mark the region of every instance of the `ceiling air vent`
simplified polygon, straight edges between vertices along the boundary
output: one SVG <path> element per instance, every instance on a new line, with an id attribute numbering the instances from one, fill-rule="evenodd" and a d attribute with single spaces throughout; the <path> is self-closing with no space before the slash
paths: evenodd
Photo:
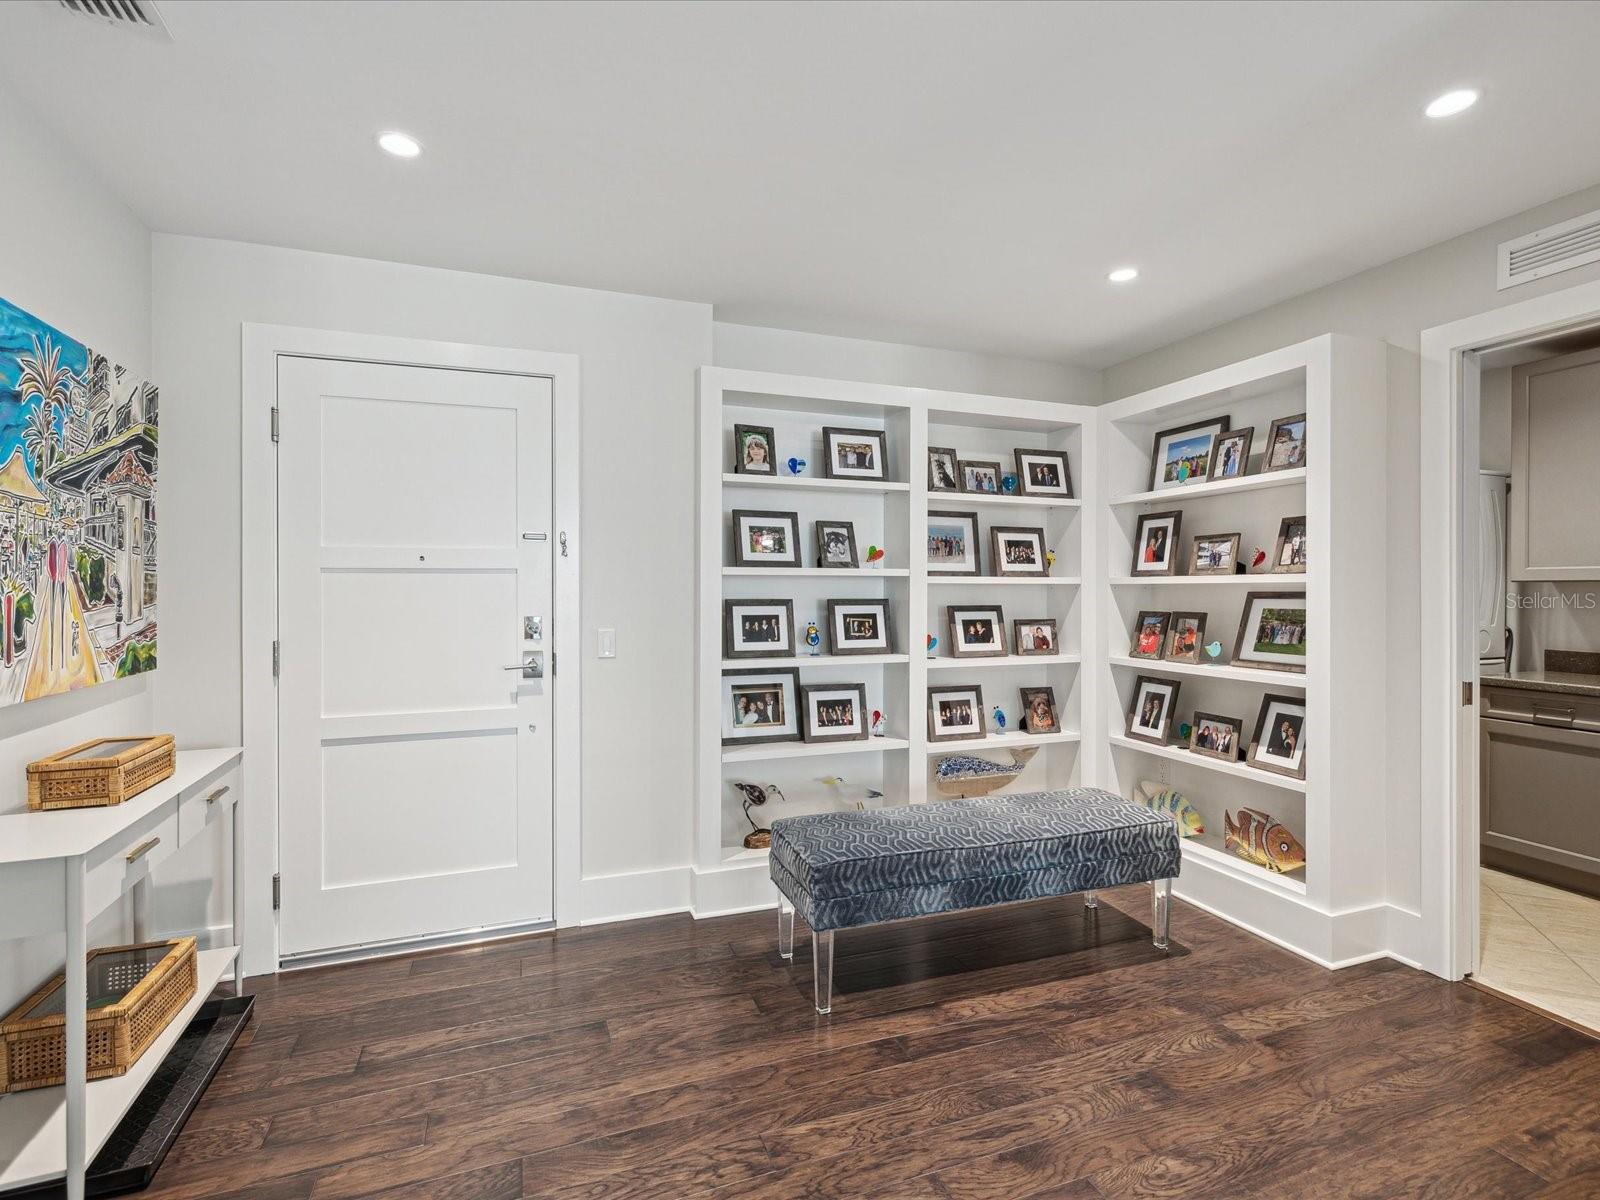
<path id="1" fill-rule="evenodd" d="M 1500 244 L 1497 250 L 1497 284 L 1501 290 L 1588 264 L 1600 261 L 1600 211 L 1595 211 Z"/>
<path id="2" fill-rule="evenodd" d="M 137 32 L 166 41 L 171 41 L 170 34 L 153 0 L 58 0 L 60 7 L 68 12 L 93 19 L 112 26 Z"/>

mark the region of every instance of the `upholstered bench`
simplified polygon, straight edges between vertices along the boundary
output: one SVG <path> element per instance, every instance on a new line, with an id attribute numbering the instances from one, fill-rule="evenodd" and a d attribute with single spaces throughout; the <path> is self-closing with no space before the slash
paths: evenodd
<path id="1" fill-rule="evenodd" d="M 1170 817 L 1097 788 L 1078 788 L 865 811 L 843 811 L 773 821 L 769 873 L 780 894 L 779 949 L 792 962 L 795 911 L 811 928 L 817 1012 L 830 1013 L 834 930 L 1081 892 L 1090 908 L 1097 906 L 1096 890 L 1139 882 L 1152 883 L 1154 945 L 1164 950 L 1168 946 L 1171 881 L 1180 873 L 1179 836 Z"/>

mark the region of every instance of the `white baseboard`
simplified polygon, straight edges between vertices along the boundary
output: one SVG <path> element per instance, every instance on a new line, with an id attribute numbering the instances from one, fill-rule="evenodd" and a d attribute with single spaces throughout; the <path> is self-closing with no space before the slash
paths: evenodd
<path id="1" fill-rule="evenodd" d="M 777 891 L 771 881 L 767 861 L 760 860 L 708 869 L 692 868 L 691 890 L 692 912 L 697 919 L 755 911 L 777 907 Z"/>
<path id="2" fill-rule="evenodd" d="M 643 871 L 584 877 L 581 883 L 580 900 L 580 924 L 584 926 L 603 924 L 690 911 L 690 868 L 684 865 Z"/>

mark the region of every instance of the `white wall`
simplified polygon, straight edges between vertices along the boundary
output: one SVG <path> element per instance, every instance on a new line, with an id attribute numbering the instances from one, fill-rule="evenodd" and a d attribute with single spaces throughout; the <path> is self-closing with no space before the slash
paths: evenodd
<path id="1" fill-rule="evenodd" d="M 137 372 L 149 370 L 151 345 L 149 232 L 101 183 L 60 152 L 58 144 L 35 123 L 26 106 L 0 88 L 0 162 L 3 166 L 4 219 L 0 221 L 0 295 Z M 0 708 L 0 813 L 25 810 L 25 763 L 89 737 L 147 731 L 151 718 L 151 692 L 158 675 L 113 681 L 89 691 Z M 0 1010 L 7 1009 L 51 971 L 59 969 L 65 947 L 62 937 L 0 943 Z M 121 932 L 121 911 L 113 908 L 95 926 L 95 935 L 111 941 Z"/>
<path id="2" fill-rule="evenodd" d="M 1423 834 L 1418 796 L 1421 766 L 1417 754 L 1420 661 L 1416 650 L 1420 627 L 1417 555 L 1421 531 L 1418 480 L 1420 445 L 1420 333 L 1424 329 L 1600 277 L 1600 263 L 1502 292 L 1496 291 L 1494 251 L 1499 242 L 1600 207 L 1600 187 L 1553 202 L 1119 364 L 1104 373 L 1104 396 L 1111 400 L 1329 331 L 1381 339 L 1389 343 L 1388 564 L 1390 621 L 1386 630 L 1374 631 L 1371 653 L 1375 686 L 1384 686 L 1390 699 L 1388 873 L 1390 903 L 1413 913 L 1419 908 Z M 1414 923 L 1402 922 L 1395 944 L 1403 954 L 1414 950 L 1405 940 L 1418 934 Z"/>

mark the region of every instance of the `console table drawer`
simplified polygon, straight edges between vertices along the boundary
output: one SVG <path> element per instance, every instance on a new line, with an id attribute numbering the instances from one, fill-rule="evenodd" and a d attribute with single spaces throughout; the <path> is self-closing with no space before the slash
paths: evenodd
<path id="1" fill-rule="evenodd" d="M 185 845 L 231 808 L 238 798 L 238 771 L 232 770 L 183 797 L 179 802 L 178 815 L 178 844 Z"/>
<path id="2" fill-rule="evenodd" d="M 124 892 L 148 876 L 152 868 L 175 852 L 179 843 L 179 828 L 177 804 L 169 802 L 129 829 L 112 844 L 102 849 L 93 860 L 86 862 L 85 909 L 91 919 L 115 901 Z"/>

